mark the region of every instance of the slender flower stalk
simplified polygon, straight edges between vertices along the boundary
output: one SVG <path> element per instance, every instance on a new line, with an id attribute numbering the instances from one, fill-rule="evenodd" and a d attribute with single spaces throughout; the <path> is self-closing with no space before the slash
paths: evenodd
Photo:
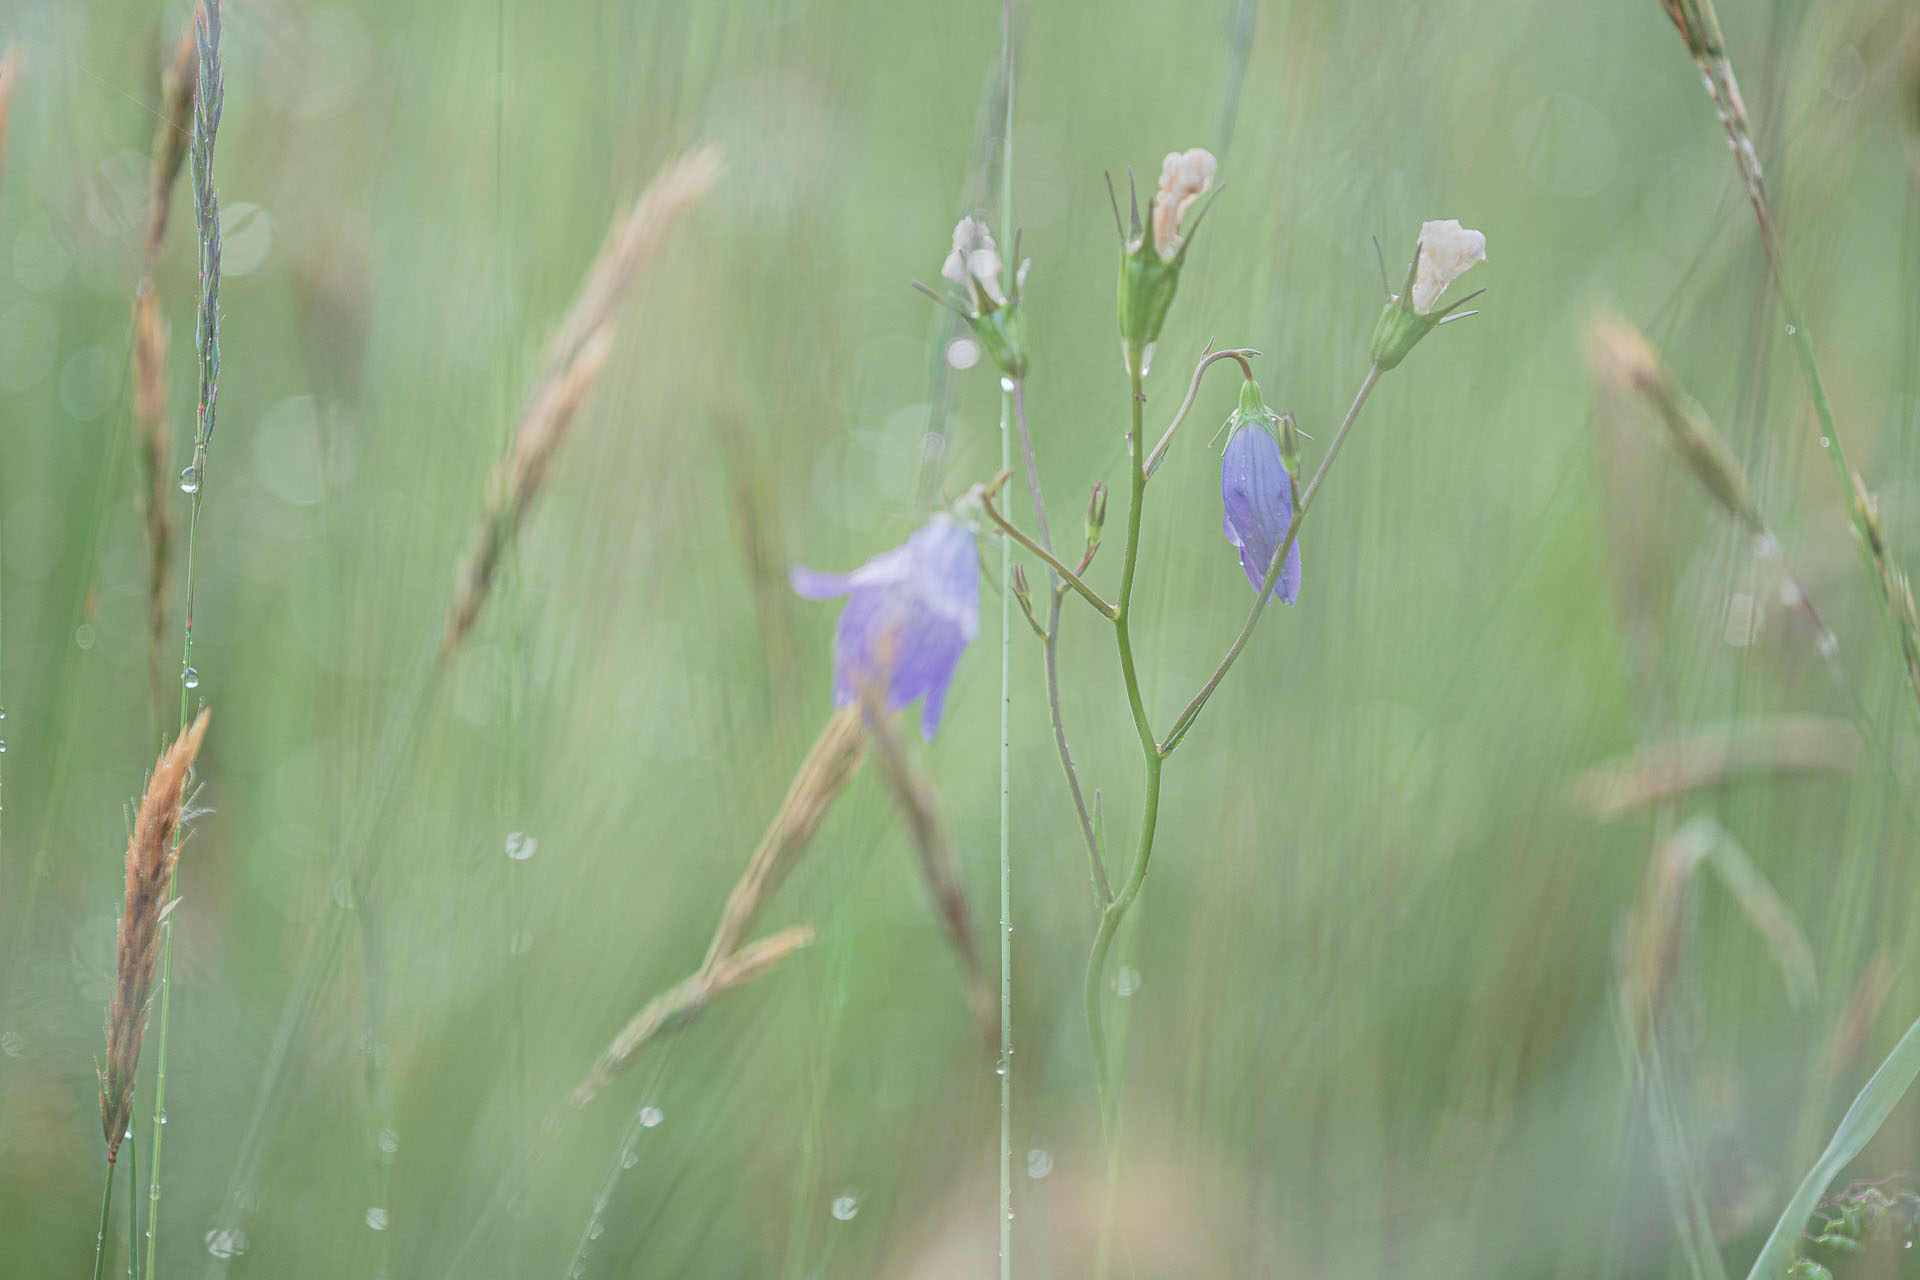
<path id="1" fill-rule="evenodd" d="M 195 33 L 198 67 L 190 157 L 199 257 L 200 292 L 197 311 L 196 348 L 199 370 L 198 412 L 192 463 L 182 475 L 181 487 L 191 498 L 188 528 L 180 713 L 182 733 L 186 730 L 191 700 L 200 680 L 192 665 L 195 552 L 209 446 L 215 428 L 220 368 L 220 320 L 221 230 L 218 198 L 213 179 L 213 158 L 224 98 L 224 74 L 220 55 L 221 0 L 207 0 L 195 14 Z M 146 1274 L 155 1275 L 165 1111 L 165 1078 L 170 1020 L 172 925 L 170 916 L 162 925 L 158 1036 L 148 1199 Z M 168 898 L 174 897 L 177 865 L 169 868 Z M 178 828 L 172 833 L 177 853 Z"/>

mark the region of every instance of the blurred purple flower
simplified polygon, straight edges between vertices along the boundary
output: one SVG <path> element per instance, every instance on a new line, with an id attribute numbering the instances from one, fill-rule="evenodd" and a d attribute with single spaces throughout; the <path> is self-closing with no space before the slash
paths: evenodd
<path id="1" fill-rule="evenodd" d="M 972 532 L 944 514 L 936 516 L 909 537 L 904 545 L 877 555 L 848 575 L 825 574 L 796 565 L 789 576 L 798 595 L 817 600 L 848 595 L 835 638 L 835 706 L 849 705 L 868 681 L 885 680 L 885 711 L 892 712 L 923 696 L 921 734 L 930 740 L 941 721 L 946 692 L 964 648 L 978 634 L 979 565 Z"/>
<path id="2" fill-rule="evenodd" d="M 1250 424 L 1237 429 L 1227 443 L 1222 463 L 1223 531 L 1228 541 L 1239 549 L 1240 564 L 1256 592 L 1261 588 L 1272 559 L 1292 519 L 1292 484 L 1275 437 L 1262 426 Z M 1294 603 L 1301 579 L 1301 551 L 1296 539 L 1272 593 L 1288 604 Z"/>

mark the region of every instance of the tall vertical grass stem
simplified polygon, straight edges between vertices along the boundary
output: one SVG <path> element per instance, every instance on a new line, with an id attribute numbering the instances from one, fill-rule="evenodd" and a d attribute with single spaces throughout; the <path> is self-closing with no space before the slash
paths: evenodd
<path id="1" fill-rule="evenodd" d="M 190 493 L 180 712 L 181 732 L 187 728 L 192 693 L 198 682 L 192 667 L 196 543 L 210 441 L 215 425 L 219 378 L 219 292 L 221 269 L 221 233 L 218 200 L 213 181 L 213 154 L 223 103 L 224 80 L 220 57 L 220 0 L 208 0 L 196 15 L 196 41 L 199 57 L 199 90 L 194 103 L 193 135 L 189 155 L 199 247 L 199 293 L 196 330 L 199 383 L 197 422 L 192 463 L 183 486 Z M 146 1242 L 146 1274 L 155 1275 L 165 1111 L 165 1085 L 170 1023 L 170 982 L 173 922 L 170 914 L 163 926 L 153 1120 L 148 1197 L 148 1232 Z M 169 899 L 176 896 L 177 867 L 168 889 Z"/>
<path id="2" fill-rule="evenodd" d="M 1010 688 L 1012 543 L 1003 539 L 1001 570 L 1001 665 L 999 766 L 1000 1012 L 1001 1050 L 999 1062 L 999 1273 L 1002 1280 L 1012 1280 L 1012 1167 L 1011 1086 L 1013 1055 L 1011 957 L 1012 917 L 1010 839 Z M 1003 0 L 1002 73 L 1006 98 L 1002 126 L 1001 219 L 1002 235 L 1013 235 L 1014 16 L 1012 0 Z M 1012 429 L 1018 391 L 1014 382 L 1003 378 L 1000 435 L 1002 470 L 1011 469 Z"/>
<path id="3" fill-rule="evenodd" d="M 110 1160 L 106 1164 L 99 1223 L 96 1238 L 96 1253 L 93 1271 L 93 1280 L 103 1280 L 105 1263 L 107 1235 L 110 1217 L 112 1189 L 116 1171 L 114 1162 Z M 129 1249 L 133 1248 L 133 1242 L 129 1240 Z"/>

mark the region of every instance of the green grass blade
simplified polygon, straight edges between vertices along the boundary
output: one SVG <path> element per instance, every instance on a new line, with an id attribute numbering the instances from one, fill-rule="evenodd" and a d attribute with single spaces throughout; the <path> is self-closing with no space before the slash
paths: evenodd
<path id="1" fill-rule="evenodd" d="M 1803 1179 L 1774 1228 L 1749 1273 L 1748 1280 L 1774 1280 L 1783 1275 L 1797 1252 L 1795 1243 L 1823 1194 L 1842 1168 L 1854 1159 L 1879 1129 L 1920 1071 L 1920 1021 L 1914 1023 L 1859 1093 L 1822 1154 Z"/>

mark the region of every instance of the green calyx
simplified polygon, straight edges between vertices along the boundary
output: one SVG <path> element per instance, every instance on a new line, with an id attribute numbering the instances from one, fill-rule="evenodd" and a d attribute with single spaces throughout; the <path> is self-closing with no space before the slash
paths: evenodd
<path id="1" fill-rule="evenodd" d="M 1397 367 L 1420 341 L 1437 326 L 1440 316 L 1417 314 L 1406 300 L 1407 292 L 1389 300 L 1376 326 L 1372 340 L 1371 357 L 1384 372 Z"/>
<path id="2" fill-rule="evenodd" d="M 1016 296 L 1006 303 L 984 307 L 968 317 L 968 322 L 984 351 L 1004 376 L 1017 379 L 1024 377 L 1028 368 L 1026 327 L 1020 297 Z"/>
<path id="3" fill-rule="evenodd" d="M 1156 341 L 1175 295 L 1190 239 L 1182 243 L 1172 259 L 1163 259 L 1155 249 L 1149 237 L 1135 240 L 1122 248 L 1118 288 L 1118 319 L 1123 342 L 1131 348 L 1144 350 Z"/>

